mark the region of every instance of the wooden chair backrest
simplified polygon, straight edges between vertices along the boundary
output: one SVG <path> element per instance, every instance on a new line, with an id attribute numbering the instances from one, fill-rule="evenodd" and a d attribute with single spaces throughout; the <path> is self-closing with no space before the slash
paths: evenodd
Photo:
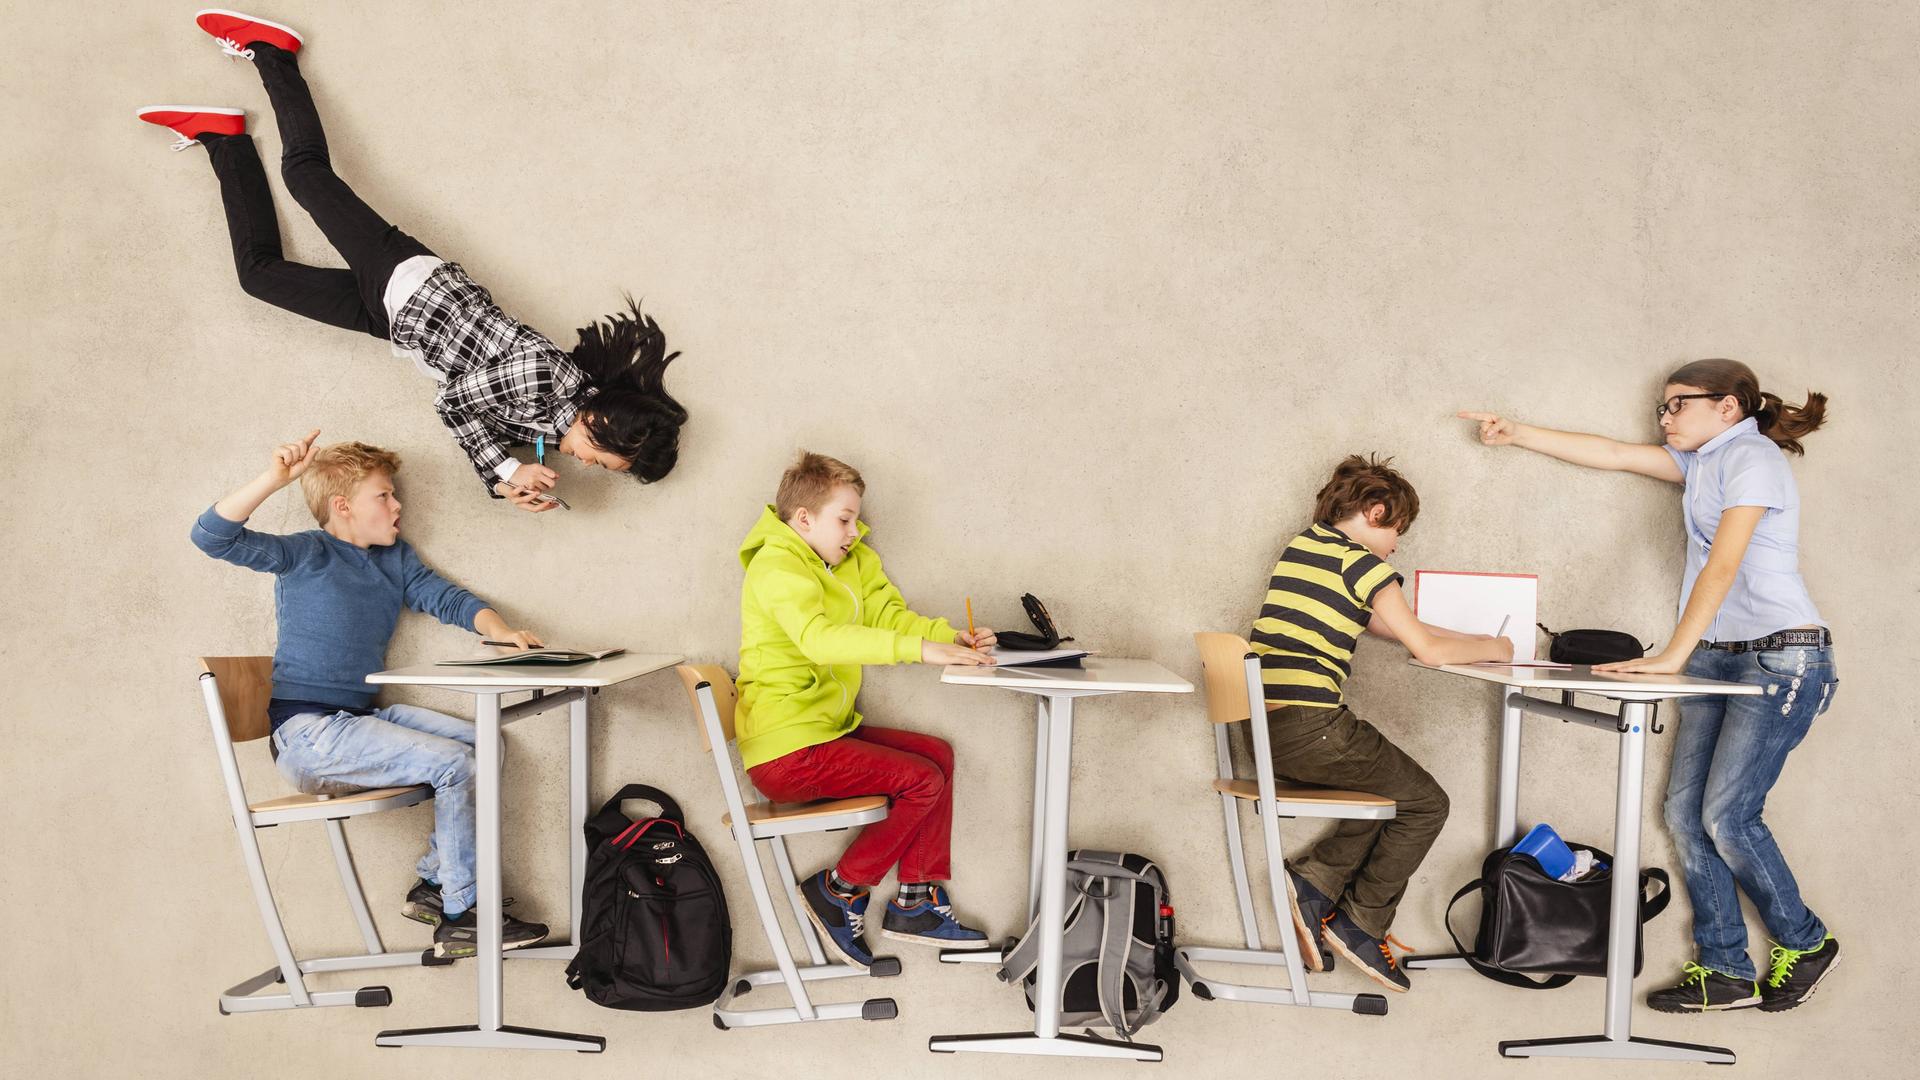
<path id="1" fill-rule="evenodd" d="M 1217 724 L 1233 723 L 1248 720 L 1252 714 L 1246 679 L 1245 658 L 1252 649 L 1245 639 L 1233 634 L 1213 632 L 1201 632 L 1194 635 L 1203 666 L 1203 686 L 1209 720 Z"/>
<path id="2" fill-rule="evenodd" d="M 698 686 L 703 682 L 709 684 L 718 714 L 721 730 L 729 745 L 734 739 L 734 723 L 737 695 L 733 678 L 718 664 L 683 664 L 676 667 L 692 705 L 703 749 L 709 752 L 713 750 L 698 698 Z"/>
<path id="3" fill-rule="evenodd" d="M 272 657 L 252 656 L 248 657 L 201 657 L 200 664 L 215 677 L 229 735 L 236 744 L 268 736 L 272 731 L 267 709 L 272 693 Z"/>

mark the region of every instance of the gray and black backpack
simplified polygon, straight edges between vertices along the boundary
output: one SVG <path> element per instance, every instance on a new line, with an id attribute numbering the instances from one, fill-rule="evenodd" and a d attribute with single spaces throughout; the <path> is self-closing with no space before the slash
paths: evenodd
<path id="1" fill-rule="evenodd" d="M 1148 1025 L 1178 1000 L 1180 985 L 1174 959 L 1174 912 L 1163 873 L 1149 858 L 1135 854 L 1077 850 L 1069 853 L 1068 874 L 1069 891 L 1063 946 L 1062 1026 L 1104 1025 L 1124 1037 Z M 1024 980 L 1029 1008 L 1033 1007 L 1039 951 L 1038 919 L 1006 957 L 998 974 L 1003 981 Z"/>

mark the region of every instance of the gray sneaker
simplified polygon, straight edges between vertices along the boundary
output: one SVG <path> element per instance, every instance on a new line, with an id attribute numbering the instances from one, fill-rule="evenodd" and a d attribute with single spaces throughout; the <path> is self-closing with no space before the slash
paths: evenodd
<path id="1" fill-rule="evenodd" d="M 441 885 L 419 877 L 407 893 L 401 913 L 407 918 L 437 928 L 443 920 L 443 901 Z M 503 909 L 511 906 L 516 902 L 512 896 L 502 900 Z"/>
<path id="2" fill-rule="evenodd" d="M 444 918 L 434 932 L 434 955 L 443 958 L 462 958 L 476 956 L 478 937 L 476 910 L 470 909 L 455 918 Z M 547 925 L 522 921 L 502 913 L 502 951 L 531 946 L 543 940 L 549 933 Z"/>

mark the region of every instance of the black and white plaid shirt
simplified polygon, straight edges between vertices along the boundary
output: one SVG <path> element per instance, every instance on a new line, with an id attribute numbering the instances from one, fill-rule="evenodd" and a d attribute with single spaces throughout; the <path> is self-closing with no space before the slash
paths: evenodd
<path id="1" fill-rule="evenodd" d="M 434 407 L 470 460 L 492 498 L 501 498 L 492 488 L 516 464 L 505 447 L 532 442 L 539 435 L 556 441 L 572 424 L 580 407 L 594 392 L 570 357 L 543 335 L 501 312 L 486 289 L 473 281 L 459 264 L 448 262 L 440 265 L 397 311 L 390 330 L 394 345 L 417 351 L 443 378 Z"/>

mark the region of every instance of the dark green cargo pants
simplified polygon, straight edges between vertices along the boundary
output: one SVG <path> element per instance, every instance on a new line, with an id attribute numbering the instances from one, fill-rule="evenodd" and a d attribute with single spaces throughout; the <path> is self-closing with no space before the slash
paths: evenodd
<path id="1" fill-rule="evenodd" d="M 1440 832 L 1450 811 L 1448 796 L 1427 771 L 1373 727 L 1343 706 L 1327 707 L 1287 706 L 1270 709 L 1268 723 L 1276 775 L 1301 782 L 1377 794 L 1397 801 L 1396 817 L 1386 821 L 1342 820 L 1307 852 L 1289 861 L 1289 868 L 1335 901 L 1353 922 L 1374 938 L 1384 938 L 1409 881 Z"/>

